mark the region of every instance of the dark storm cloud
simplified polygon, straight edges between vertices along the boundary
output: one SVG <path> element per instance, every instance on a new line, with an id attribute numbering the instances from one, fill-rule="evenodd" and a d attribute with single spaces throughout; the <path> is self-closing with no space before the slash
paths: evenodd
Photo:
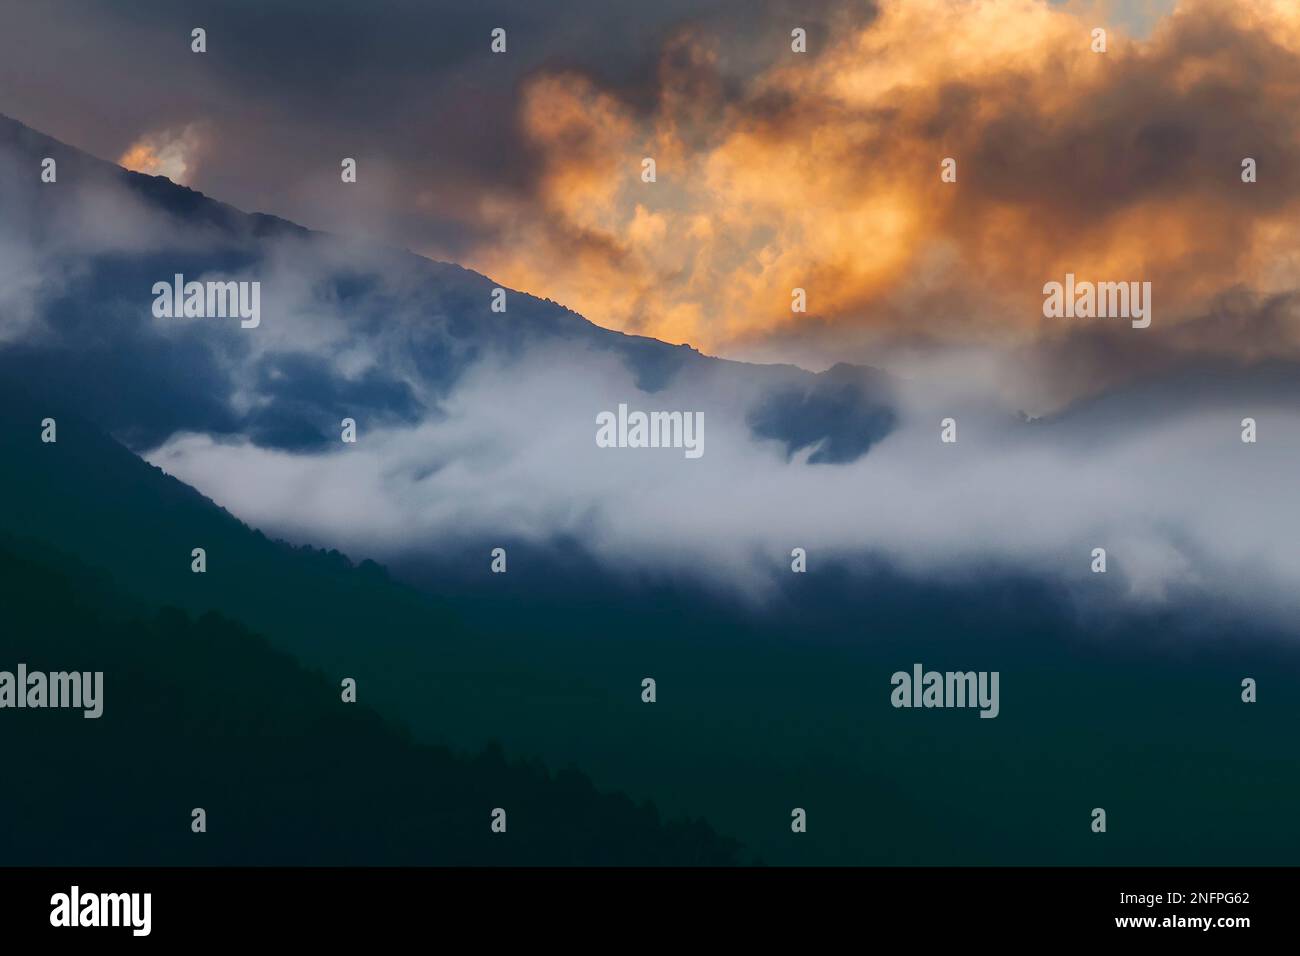
<path id="1" fill-rule="evenodd" d="M 658 0 L 654 3 L 610 3 L 606 0 L 500 0 L 354 3 L 139 0 L 115 5 L 83 0 L 53 0 L 39 5 L 0 0 L 0 111 L 105 158 L 116 159 L 143 136 L 190 127 L 194 141 L 187 184 L 247 209 L 269 211 L 311 226 L 373 235 L 452 258 L 483 237 L 479 203 L 494 195 L 527 195 L 538 167 L 516 124 L 518 87 L 532 72 L 559 67 L 585 71 L 651 107 L 660 46 L 683 22 L 697 22 L 736 39 L 728 68 L 740 74 L 758 66 L 746 61 L 746 37 L 765 32 L 783 36 L 795 11 L 812 32 L 828 24 L 836 2 Z M 339 193 L 338 164 L 344 156 L 357 158 L 361 175 L 355 190 Z M 490 30 L 499 26 L 508 30 L 509 54 L 496 57 L 489 52 Z M 194 26 L 207 29 L 208 54 L 192 54 L 188 35 Z"/>
<path id="2" fill-rule="evenodd" d="M 1049 347 L 1062 330 L 1040 322 L 1041 287 L 1066 273 L 1154 282 L 1158 329 L 1208 313 L 1212 299 L 1237 285 L 1265 296 L 1296 285 L 1283 259 L 1300 193 L 1296 27 L 1279 1 L 1187 0 L 1146 39 L 1131 42 L 1114 29 L 1104 58 L 1087 50 L 1087 22 L 1047 3 L 949 4 L 934 0 L 874 5 L 836 0 L 699 0 L 349 4 L 52 0 L 40 6 L 0 0 L 0 111 L 113 160 L 133 145 L 180 153 L 187 183 L 239 206 L 464 262 L 504 283 L 561 301 L 600 323 L 743 357 L 779 358 L 826 368 L 840 359 L 882 364 L 891 350 L 1043 337 Z M 1136 369 L 1150 345 L 1101 333 L 1081 353 L 1114 341 L 1113 369 Z M 662 186 L 651 201 L 630 175 L 645 148 L 661 153 Z M 958 156 L 961 182 L 951 189 L 937 182 L 937 157 Z M 790 24 L 808 29 L 810 56 L 788 56 Z M 342 189 L 337 166 L 344 155 L 359 160 L 360 182 Z M 791 315 L 789 289 L 810 289 L 811 314 Z M 1259 160 L 1260 181 L 1245 187 L 1238 175 L 1243 155 Z M 489 30 L 509 30 L 509 54 L 489 53 Z M 189 52 L 189 29 L 208 29 L 209 53 Z M 557 104 L 583 122 L 550 123 Z"/>

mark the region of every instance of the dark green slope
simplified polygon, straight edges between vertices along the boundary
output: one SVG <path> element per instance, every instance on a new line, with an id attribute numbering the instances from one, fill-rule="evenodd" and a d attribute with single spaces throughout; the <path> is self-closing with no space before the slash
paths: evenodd
<path id="1" fill-rule="evenodd" d="M 366 561 L 355 567 L 339 552 L 294 547 L 265 537 L 186 485 L 145 462 L 77 416 L 0 385 L 0 532 L 46 542 L 94 567 L 110 569 L 118 586 L 155 606 L 170 605 L 198 614 L 216 608 L 273 639 L 277 646 L 323 669 L 335 683 L 345 675 L 357 679 L 369 703 L 387 695 L 397 676 L 405 688 L 420 677 L 415 656 L 434 674 L 427 655 L 408 655 L 403 648 L 436 640 L 449 647 L 468 639 L 467 633 L 439 603 L 390 579 L 382 567 Z M 41 442 L 41 421 L 48 416 L 57 421 L 57 443 Z M 192 549 L 206 549 L 207 573 L 191 571 Z"/>
<path id="2" fill-rule="evenodd" d="M 93 720 L 69 710 L 0 710 L 0 747 L 8 770 L 0 795 L 0 862 L 7 865 L 208 863 L 375 864 L 722 864 L 734 860 L 734 847 L 701 824 L 662 823 L 652 808 L 636 807 L 623 796 L 598 794 L 584 775 L 570 769 L 552 778 L 536 766 L 507 762 L 496 748 L 471 758 L 413 742 L 362 704 L 344 704 L 335 683 L 303 668 L 234 621 L 213 613 L 195 619 L 174 608 L 146 613 L 141 602 L 125 600 L 105 575 L 34 543 L 0 538 L 0 575 L 5 591 L 0 669 L 104 671 L 103 716 Z M 507 833 L 492 834 L 489 817 L 496 806 L 507 810 Z M 208 833 L 191 833 L 191 809 L 208 812 Z"/>
<path id="3" fill-rule="evenodd" d="M 411 727 L 418 738 L 476 752 L 489 739 L 558 767 L 576 763 L 602 788 L 651 799 L 670 816 L 700 816 L 769 863 L 881 863 L 1288 864 L 1300 858 L 1300 832 L 1293 806 L 1300 791 L 1300 756 L 1293 731 L 1300 716 L 1300 654 L 1284 632 L 1191 605 L 1117 614 L 1105 595 L 1084 615 L 1050 587 L 996 572 L 950 584 L 833 567 L 791 583 L 787 594 L 757 615 L 671 587 L 615 587 L 595 570 L 511 549 L 511 574 L 449 583 L 447 568 L 429 568 L 423 579 L 441 602 L 393 582 L 376 566 L 353 568 L 341 556 L 275 544 L 78 421 L 11 394 L 0 396 L 0 528 L 53 543 L 95 570 L 68 571 L 75 592 L 111 568 L 109 588 L 140 596 L 134 616 L 153 623 L 114 631 L 64 623 L 63 634 L 199 634 L 212 625 L 157 619 L 156 608 L 179 603 L 196 616 L 213 607 L 324 674 L 318 689 L 303 692 L 337 718 L 339 678 L 358 677 L 362 703 Z M 367 742 L 299 770 L 288 756 L 318 737 L 292 721 L 302 696 L 266 704 L 269 690 L 241 686 L 186 721 L 174 709 L 196 693 L 185 684 L 195 670 L 213 672 L 209 701 L 231 680 L 222 640 L 213 640 L 202 664 L 166 663 L 167 689 L 154 685 L 126 699 L 169 701 L 138 720 L 142 731 L 173 722 L 194 737 L 193 723 L 219 712 L 233 726 L 202 730 L 218 755 L 222 775 L 168 788 L 166 773 L 183 741 L 131 732 L 88 751 L 66 750 L 83 788 L 121 786 L 116 817 L 162 793 L 122 834 L 202 803 L 191 792 L 228 778 L 232 800 L 303 796 L 308 806 L 330 807 L 329 774 L 358 768 L 357 779 L 390 781 L 317 818 L 355 851 L 388 852 L 367 813 L 421 814 L 398 777 L 416 749 Z M 981 721 L 972 711 L 893 710 L 889 674 L 915 661 L 939 669 L 998 669 L 1003 693 L 999 718 Z M 41 773 L 73 773 L 58 762 L 59 741 L 6 748 L 24 782 L 4 797 L 25 802 L 10 819 L 50 806 L 76 816 L 70 790 L 43 788 Z M 305 852 L 288 811 L 257 818 L 255 801 L 240 825 L 284 853 Z M 470 833 L 485 822 L 479 801 L 510 807 L 489 788 L 447 805 L 447 813 L 469 812 Z M 5 629 L 15 653 L 42 645 L 46 618 L 37 616 L 25 632 Z M 251 764 L 241 741 L 263 735 L 280 746 Z M 198 542 L 209 549 L 209 573 L 190 574 L 189 551 Z M 157 764 L 163 776 L 135 789 L 117 781 Z M 59 415 L 58 445 L 40 444 L 40 418 Z M 1099 805 L 1111 815 L 1107 835 L 1091 833 L 1088 813 Z M 548 812 L 549 789 L 517 806 L 525 815 Z M 638 682 L 656 676 L 660 700 L 642 705 Z M 790 834 L 790 810 L 808 808 L 809 832 Z M 643 860 L 630 822 L 619 856 Z M 1259 679 L 1259 703 L 1241 702 L 1240 680 Z M 67 719 L 69 745 L 90 740 L 78 717 Z M 89 662 L 24 659 L 34 666 L 88 668 Z M 15 572 L 10 590 L 19 599 L 36 588 Z M 566 841 L 537 855 L 579 853 Z M 566 809 L 548 829 L 570 825 Z"/>
<path id="4" fill-rule="evenodd" d="M 418 713 L 446 676 L 443 662 L 469 654 L 476 637 L 435 600 L 392 580 L 372 561 L 354 567 L 344 555 L 271 541 L 182 483 L 149 465 L 81 419 L 0 383 L 0 541 L 6 542 L 3 670 L 24 662 L 34 668 L 103 670 L 110 674 L 109 715 L 97 722 L 59 713 L 0 712 L 0 738 L 37 768 L 53 762 L 76 776 L 32 777 L 7 797 L 20 803 L 6 820 L 38 818 L 56 831 L 79 815 L 97 820 L 94 838 L 108 841 L 96 861 L 238 859 L 329 862 L 340 858 L 383 861 L 720 862 L 731 850 L 704 828 L 679 829 L 673 838 L 624 798 L 596 798 L 585 779 L 569 771 L 547 784 L 536 771 L 505 767 L 491 751 L 473 764 L 457 762 L 442 751 L 420 749 L 364 711 L 360 718 L 338 699 L 341 678 L 356 678 L 361 699 L 389 717 Z M 173 846 L 171 825 L 148 830 L 158 815 L 184 812 L 182 835 L 188 835 L 188 809 L 204 804 L 196 789 L 227 800 L 243 834 L 193 858 L 193 844 Z M 513 780 L 521 830 L 530 818 L 549 833 L 512 856 L 474 839 L 445 837 L 446 829 L 487 832 L 487 812 L 509 799 L 488 795 Z M 15 861 L 51 863 L 62 845 L 79 861 L 91 859 L 61 839 L 12 847 Z M 34 548 L 58 556 L 38 570 L 19 559 Z M 208 572 L 191 572 L 191 548 L 207 549 Z M 299 836 L 291 814 L 300 800 L 311 840 Z M 24 727 L 57 728 L 52 736 L 15 734 L 16 714 Z M 41 442 L 41 420 L 57 421 L 57 442 Z M 425 721 L 423 739 L 465 740 L 465 733 L 438 734 Z M 295 667 L 294 657 L 324 671 L 309 676 Z M 83 803 L 85 787 L 100 792 L 99 802 Z M 587 808 L 570 818 L 568 799 Z M 108 602 L 118 610 L 108 621 L 100 619 Z M 329 845 L 314 850 L 312 841 L 329 834 Z M 276 652 L 244 627 L 269 637 Z"/>

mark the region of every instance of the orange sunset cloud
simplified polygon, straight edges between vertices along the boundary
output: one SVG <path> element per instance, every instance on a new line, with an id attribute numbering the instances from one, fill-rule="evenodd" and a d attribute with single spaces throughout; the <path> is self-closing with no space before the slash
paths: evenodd
<path id="1" fill-rule="evenodd" d="M 201 144 L 201 135 L 197 125 L 190 124 L 183 127 L 155 132 L 137 139 L 117 160 L 118 164 L 133 171 L 151 175 L 161 175 L 179 184 L 187 184 L 193 174 Z"/>
<path id="2" fill-rule="evenodd" d="M 906 333 L 964 342 L 1025 340 L 1045 332 L 1042 285 L 1071 272 L 1083 278 L 1151 281 L 1161 326 L 1197 316 L 1226 289 L 1246 288 L 1262 294 L 1296 288 L 1300 193 L 1300 9 L 1288 0 L 1184 0 L 1141 41 L 1088 15 L 1037 0 L 885 0 L 871 22 L 810 34 L 807 54 L 792 53 L 787 39 L 738 93 L 724 82 L 727 40 L 684 27 L 665 48 L 652 108 L 639 107 L 577 71 L 541 72 L 525 87 L 518 120 L 542 167 L 532 196 L 486 201 L 481 212 L 496 236 L 469 255 L 469 264 L 509 284 L 563 302 L 600 324 L 727 353 L 811 322 L 883 339 Z M 807 290 L 807 315 L 790 310 L 794 288 Z M 956 160 L 957 182 L 941 182 L 941 161 Z M 1242 182 L 1242 161 L 1258 163 L 1258 182 Z M 1107 51 L 1094 52 L 1092 30 L 1107 28 Z M 645 157 L 656 159 L 657 181 L 641 181 Z"/>

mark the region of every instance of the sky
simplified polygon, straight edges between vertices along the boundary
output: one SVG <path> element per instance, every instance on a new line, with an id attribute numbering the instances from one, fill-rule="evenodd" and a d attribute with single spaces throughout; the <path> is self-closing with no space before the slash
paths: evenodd
<path id="1" fill-rule="evenodd" d="M 460 535 L 576 539 L 614 565 L 709 573 L 752 592 L 785 567 L 796 543 L 822 559 L 860 547 L 908 568 L 951 575 L 992 562 L 1063 576 L 1087 597 L 1091 548 L 1111 547 L 1118 591 L 1136 601 L 1174 601 L 1188 589 L 1294 616 L 1300 569 L 1289 545 L 1300 532 L 1292 505 L 1299 377 L 1300 7 L 1280 0 L 1199 0 L 1106 12 L 1037 0 L 769 3 L 383 5 L 52 3 L 2 6 L 0 111 L 89 152 L 170 177 L 239 207 L 465 264 L 508 286 L 561 302 L 601 325 L 693 344 L 714 354 L 826 367 L 841 360 L 880 365 L 898 377 L 897 425 L 862 457 L 822 465 L 754 428 L 755 393 L 738 388 L 734 369 L 679 377 L 655 391 L 607 351 L 531 348 L 504 367 L 485 357 L 451 385 L 438 378 L 456 323 L 488 327 L 479 280 L 449 269 L 425 281 L 404 258 L 290 235 L 266 241 L 250 274 L 266 282 L 266 319 L 256 331 L 153 321 L 144 291 L 180 257 L 226 262 L 199 229 L 183 230 L 121 186 L 94 188 L 66 166 L 56 194 L 0 157 L 0 232 L 0 342 L 85 356 L 70 375 L 90 403 L 137 415 L 136 450 L 260 528 L 383 560 Z M 701 460 L 609 452 L 593 444 L 595 415 L 620 403 L 705 412 L 707 452 Z M 1084 280 L 1151 282 L 1153 323 L 1044 318 L 1042 288 L 1072 272 Z M 94 296 L 104 314 L 57 304 L 98 280 L 115 293 Z M 364 440 L 353 450 L 332 442 L 343 414 L 359 420 Z M 961 449 L 938 444 L 938 423 L 961 418 Z M 208 53 L 190 53 L 189 29 L 207 24 Z M 807 25 L 808 53 L 790 51 L 791 23 Z M 295 426 L 331 436 L 328 446 L 291 440 Z M 340 182 L 339 159 L 358 159 L 358 183 Z M 1096 23 L 1109 23 L 1105 54 L 1089 48 Z M 52 196 L 68 199 L 67 218 L 44 220 Z M 490 53 L 490 30 L 507 27 L 507 53 Z M 1246 415 L 1260 421 L 1258 444 L 1240 440 Z M 791 287 L 807 290 L 808 312 L 791 312 Z M 1242 182 L 1242 157 L 1258 161 L 1257 182 Z M 957 181 L 940 180 L 944 156 L 957 159 Z M 645 156 L 658 160 L 655 183 L 640 179 Z M 1015 411 L 1060 418 L 1030 426 Z M 122 263 L 143 256 L 143 279 Z"/>
<path id="2" fill-rule="evenodd" d="M 1043 283 L 1064 278 L 1153 282 L 1157 335 L 1182 338 L 1246 294 L 1257 311 L 1296 288 L 1300 190 L 1300 9 L 1288 0 L 1192 0 L 1079 5 L 1045 0 L 734 0 L 613 4 L 600 0 L 361 4 L 54 0 L 40 4 L 0 2 L 0 111 L 89 152 L 184 183 L 240 207 L 458 262 L 514 287 L 562 302 L 601 325 L 694 345 L 712 354 L 824 368 L 841 359 L 899 367 L 928 359 L 932 343 L 971 354 L 1020 348 L 1054 354 L 1070 348 L 1074 327 L 1042 317 Z M 1272 346 L 1293 351 L 1297 338 L 1289 318 Z M 340 183 L 341 158 L 358 160 L 358 183 Z M 190 52 L 190 29 L 207 29 L 208 53 Z M 507 30 L 506 53 L 491 53 L 491 30 Z M 1243 158 L 1256 159 L 1258 182 L 1241 182 Z M 957 182 L 940 182 L 942 159 L 956 160 Z M 793 28 L 807 30 L 807 53 L 791 51 Z M 1094 27 L 1107 29 L 1107 52 L 1092 51 Z M 805 289 L 807 312 L 792 312 L 792 289 Z M 656 182 L 641 181 L 644 158 L 656 160 Z M 1213 346 L 1234 354 L 1249 346 L 1238 338 Z"/>

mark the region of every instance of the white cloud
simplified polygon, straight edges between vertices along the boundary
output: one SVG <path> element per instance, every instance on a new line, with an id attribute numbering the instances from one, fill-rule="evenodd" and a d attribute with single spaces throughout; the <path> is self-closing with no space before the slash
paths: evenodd
<path id="1" fill-rule="evenodd" d="M 200 489 L 256 526 L 363 556 L 391 559 L 412 551 L 444 551 L 457 540 L 505 537 L 544 541 L 571 534 L 612 567 L 704 577 L 758 598 L 774 574 L 786 574 L 792 546 L 807 548 L 813 569 L 837 555 L 872 553 L 913 574 L 971 578 L 997 565 L 1066 582 L 1084 602 L 1115 597 L 1146 603 L 1174 600 L 1187 593 L 1295 610 L 1300 589 L 1300 555 L 1283 544 L 1300 538 L 1300 513 L 1290 504 L 1300 416 L 1284 409 L 1253 409 L 1265 423 L 1261 444 L 1241 444 L 1237 412 L 1202 411 L 1146 422 L 1140 407 L 1102 439 L 1075 426 L 1023 426 L 966 396 L 961 407 L 919 383 L 904 387 L 902 426 L 859 460 L 849 465 L 807 465 L 808 449 L 788 461 L 779 443 L 755 440 L 744 421 L 747 402 L 724 375 L 694 376 L 657 395 L 638 393 L 622 363 L 609 354 L 538 352 L 509 367 L 480 363 L 445 405 L 446 418 L 403 429 L 369 430 L 362 421 L 360 443 L 321 454 L 293 454 L 193 435 L 177 436 L 147 458 Z M 595 415 L 623 400 L 634 408 L 704 411 L 705 456 L 688 461 L 678 449 L 597 449 Z M 950 413 L 959 419 L 959 442 L 952 446 L 939 443 L 939 420 Z M 1104 578 L 1088 571 L 1093 547 L 1107 548 L 1110 570 Z"/>

